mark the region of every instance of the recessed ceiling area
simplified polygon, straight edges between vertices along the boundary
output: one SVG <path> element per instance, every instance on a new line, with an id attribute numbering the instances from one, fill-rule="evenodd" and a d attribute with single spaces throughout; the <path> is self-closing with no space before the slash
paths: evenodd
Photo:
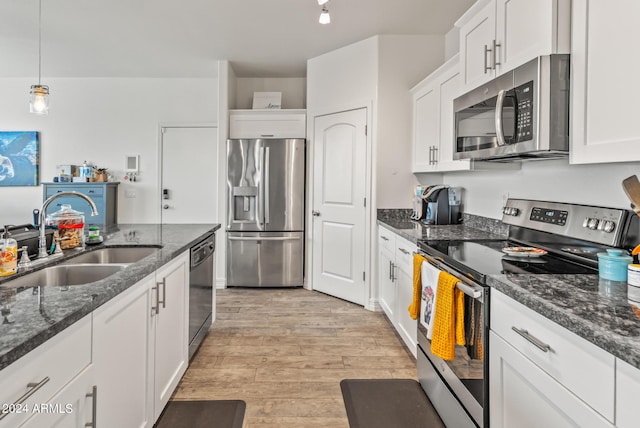
<path id="1" fill-rule="evenodd" d="M 305 77 L 307 59 L 378 34 L 419 34 L 442 35 L 448 32 L 457 19 L 475 0 L 330 0 L 327 6 L 331 14 L 331 25 L 320 25 L 318 19 L 321 9 L 316 0 L 147 0 L 42 0 L 42 77 L 49 77 L 208 77 L 217 76 L 217 60 L 230 60 L 238 77 Z M 0 4 L 0 77 L 37 77 L 38 55 L 38 0 L 3 0 Z"/>

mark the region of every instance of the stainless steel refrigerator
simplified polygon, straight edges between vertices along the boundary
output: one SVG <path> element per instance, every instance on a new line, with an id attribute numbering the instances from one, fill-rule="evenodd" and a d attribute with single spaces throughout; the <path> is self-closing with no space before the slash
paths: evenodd
<path id="1" fill-rule="evenodd" d="M 305 139 L 229 139 L 227 143 L 228 176 L 227 181 L 227 286 L 272 287 L 303 286 L 305 177 Z"/>

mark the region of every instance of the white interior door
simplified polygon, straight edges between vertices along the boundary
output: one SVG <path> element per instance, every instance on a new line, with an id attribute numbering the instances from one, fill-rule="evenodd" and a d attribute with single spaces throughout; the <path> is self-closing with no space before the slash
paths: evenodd
<path id="1" fill-rule="evenodd" d="M 364 305 L 365 297 L 365 230 L 366 210 L 365 206 L 366 186 L 366 127 L 367 113 L 366 109 L 358 109 L 314 118 L 314 167 L 313 228 L 313 289 L 359 304 Z"/>
<path id="2" fill-rule="evenodd" d="M 213 223 L 217 221 L 218 208 L 217 203 L 218 149 L 217 128 L 213 127 L 162 127 L 161 152 L 162 163 L 161 168 L 161 217 L 162 223 Z"/>

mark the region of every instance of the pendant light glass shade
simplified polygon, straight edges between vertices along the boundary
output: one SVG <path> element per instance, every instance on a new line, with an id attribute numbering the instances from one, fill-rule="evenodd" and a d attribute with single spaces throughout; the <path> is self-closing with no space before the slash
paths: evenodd
<path id="1" fill-rule="evenodd" d="M 327 7 L 323 7 L 322 11 L 319 18 L 319 23 L 322 24 L 329 24 L 330 22 L 330 18 L 329 11 L 325 8 Z"/>
<path id="2" fill-rule="evenodd" d="M 329 0 L 316 0 L 318 1 L 318 5 L 323 5 L 327 3 L 328 3 Z"/>
<path id="3" fill-rule="evenodd" d="M 30 113 L 41 115 L 47 115 L 49 106 L 49 90 L 48 86 L 42 85 L 32 85 L 30 91 Z"/>

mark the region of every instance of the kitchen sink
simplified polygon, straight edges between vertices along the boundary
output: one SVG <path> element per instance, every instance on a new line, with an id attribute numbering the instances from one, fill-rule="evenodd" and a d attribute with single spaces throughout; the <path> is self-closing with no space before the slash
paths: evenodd
<path id="1" fill-rule="evenodd" d="M 65 262 L 61 265 L 76 264 L 108 264 L 112 263 L 125 264 L 134 263 L 158 251 L 160 249 L 156 247 L 110 247 L 84 253 L 74 257 Z"/>
<path id="2" fill-rule="evenodd" d="M 68 264 L 64 265 L 58 265 L 46 268 L 21 277 L 16 278 L 11 281 L 11 287 L 54 286 L 70 286 L 86 284 L 104 279 L 121 271 L 127 267 L 127 264 Z"/>

